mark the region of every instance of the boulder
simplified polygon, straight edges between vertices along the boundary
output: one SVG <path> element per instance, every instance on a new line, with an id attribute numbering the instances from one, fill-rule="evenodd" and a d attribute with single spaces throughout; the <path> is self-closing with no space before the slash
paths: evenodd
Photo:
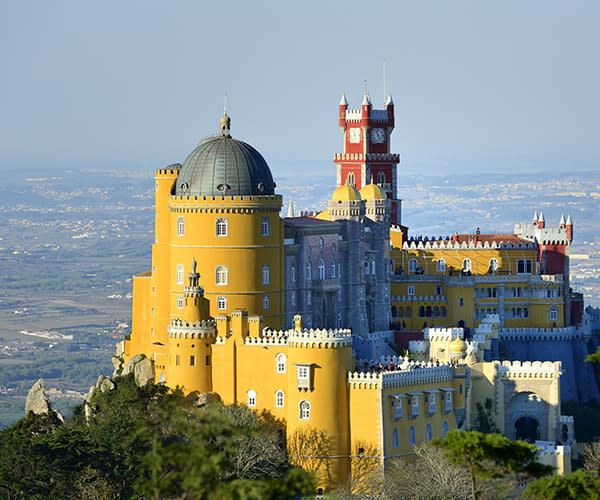
<path id="1" fill-rule="evenodd" d="M 153 382 L 155 377 L 153 364 L 149 358 L 143 358 L 135 364 L 134 369 L 134 377 L 137 385 L 141 387 L 146 385 L 149 381 Z"/>
<path id="2" fill-rule="evenodd" d="M 51 409 L 50 402 L 45 393 L 44 381 L 41 377 L 37 382 L 35 382 L 29 392 L 26 400 L 25 409 L 26 414 L 30 411 L 36 414 L 47 414 Z"/>
<path id="3" fill-rule="evenodd" d="M 113 356 L 111 357 L 111 361 L 112 363 L 114 368 L 113 377 L 118 375 L 121 370 L 122 370 L 123 366 L 123 358 L 119 356 Z"/>
<path id="4" fill-rule="evenodd" d="M 138 363 L 143 359 L 144 359 L 144 355 L 140 354 L 138 354 L 134 356 L 125 364 L 122 371 L 122 375 L 125 376 L 129 374 L 134 372 L 135 366 Z"/>
<path id="5" fill-rule="evenodd" d="M 206 393 L 202 393 L 198 394 L 195 404 L 197 406 L 204 406 L 209 403 L 212 402 L 216 401 L 220 401 L 221 399 L 218 393 L 214 392 L 204 392 Z"/>

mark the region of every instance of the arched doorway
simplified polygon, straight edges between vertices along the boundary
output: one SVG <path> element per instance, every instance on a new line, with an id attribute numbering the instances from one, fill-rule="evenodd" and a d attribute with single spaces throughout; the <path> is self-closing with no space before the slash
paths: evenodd
<path id="1" fill-rule="evenodd" d="M 457 327 L 460 328 L 465 328 L 465 321 L 463 320 L 459 320 L 457 324 Z"/>
<path id="2" fill-rule="evenodd" d="M 515 421 L 515 436 L 517 440 L 522 440 L 526 441 L 530 443 L 534 443 L 539 437 L 539 424 L 538 420 L 533 417 L 529 416 L 522 416 Z"/>

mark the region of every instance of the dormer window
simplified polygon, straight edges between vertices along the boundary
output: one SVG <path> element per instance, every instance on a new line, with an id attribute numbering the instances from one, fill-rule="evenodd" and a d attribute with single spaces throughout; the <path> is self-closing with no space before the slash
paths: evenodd
<path id="1" fill-rule="evenodd" d="M 297 364 L 297 388 L 299 389 L 312 390 L 312 372 L 310 364 Z"/>

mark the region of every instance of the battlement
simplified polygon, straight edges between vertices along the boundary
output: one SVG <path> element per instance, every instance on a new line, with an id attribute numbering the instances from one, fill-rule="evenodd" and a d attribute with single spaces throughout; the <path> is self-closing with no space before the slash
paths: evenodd
<path id="1" fill-rule="evenodd" d="M 563 424 L 563 423 L 567 424 L 570 423 L 574 423 L 574 417 L 572 416 L 567 416 L 561 415 L 559 418 L 559 423 Z"/>
<path id="2" fill-rule="evenodd" d="M 561 373 L 561 361 L 554 362 L 548 361 L 523 361 L 502 361 L 502 363 L 495 361 L 497 372 L 499 377 L 508 378 L 558 378 Z"/>
<path id="3" fill-rule="evenodd" d="M 423 340 L 409 340 L 409 351 L 412 353 L 423 354 L 427 354 L 428 352 L 428 345 L 427 341 Z"/>
<path id="4" fill-rule="evenodd" d="M 424 328 L 424 338 L 432 341 L 436 341 L 451 340 L 457 337 L 464 340 L 464 332 L 463 328 L 459 328 L 455 327 L 451 328 L 431 327 L 433 328 Z"/>
<path id="5" fill-rule="evenodd" d="M 213 320 L 196 321 L 195 323 L 185 321 L 178 319 L 171 319 L 167 331 L 169 338 L 189 339 L 210 338 L 216 338 L 216 322 Z"/>
<path id="6" fill-rule="evenodd" d="M 468 241 L 453 241 L 449 238 L 443 239 L 440 237 L 439 239 L 426 237 L 424 238 L 410 238 L 403 243 L 403 249 L 407 250 L 428 249 L 518 249 L 536 249 L 536 242 L 531 242 L 521 241 L 517 242 L 507 241 L 482 241 L 475 238 Z"/>
<path id="7" fill-rule="evenodd" d="M 544 441 L 536 440 L 535 444 L 539 449 L 539 455 L 544 456 L 544 455 L 569 456 L 571 455 L 571 447 L 568 445 L 558 445 L 552 441 Z"/>
<path id="8" fill-rule="evenodd" d="M 394 365 L 399 365 L 399 369 L 378 372 L 372 371 L 367 372 L 363 371 L 348 372 L 348 383 L 353 384 L 353 388 L 373 388 L 368 386 L 373 383 L 380 384 L 382 388 L 391 387 L 406 387 L 423 384 L 433 384 L 451 381 L 454 375 L 454 366 L 448 363 L 444 364 L 440 364 L 429 362 L 408 361 L 408 358 L 403 358 L 395 356 L 383 356 L 377 362 L 373 361 L 367 361 L 368 364 L 373 365 L 380 363 L 386 368 L 391 361 Z"/>
<path id="9" fill-rule="evenodd" d="M 584 335 L 584 331 L 573 326 L 568 327 L 550 328 L 499 328 L 499 338 L 505 341 L 516 341 L 529 340 L 542 342 L 551 341 L 568 341 L 576 339 L 583 339 Z"/>
<path id="10" fill-rule="evenodd" d="M 288 346 L 288 341 L 287 337 L 281 336 L 283 337 L 246 337 L 244 341 L 245 345 L 266 346 L 274 345 L 281 346 Z"/>
<path id="11" fill-rule="evenodd" d="M 537 225 L 522 223 L 514 225 L 514 233 L 524 238 L 532 240 L 536 240 L 543 245 L 568 245 L 570 241 L 565 227 L 542 228 L 540 229 Z"/>
<path id="12" fill-rule="evenodd" d="M 378 161 L 376 160 L 385 161 L 389 161 L 399 163 L 400 159 L 400 155 L 396 153 L 369 153 L 365 154 L 361 153 L 335 153 L 334 156 L 334 162 L 345 161 Z"/>
<path id="13" fill-rule="evenodd" d="M 168 198 L 170 202 L 204 202 L 208 204 L 218 203 L 220 204 L 224 202 L 235 204 L 235 203 L 246 204 L 263 204 L 266 202 L 273 202 L 281 204 L 283 196 L 275 194 L 273 195 L 224 195 L 220 196 L 194 195 L 187 196 L 177 195 L 172 195 Z"/>
<path id="14" fill-rule="evenodd" d="M 159 169 L 155 171 L 155 177 L 170 177 L 175 176 L 177 177 L 179 173 L 179 169 L 181 166 L 181 164 L 173 164 L 164 169 Z M 175 168 L 169 168 L 171 167 L 177 167 Z"/>
<path id="15" fill-rule="evenodd" d="M 417 295 L 411 296 L 406 296 L 391 296 L 391 301 L 406 302 L 446 302 L 446 295 L 435 295 L 415 296 Z"/>
<path id="16" fill-rule="evenodd" d="M 291 347 L 317 347 L 319 348 L 352 347 L 352 337 L 350 329 L 331 330 L 323 329 L 313 329 L 307 330 L 305 329 L 300 331 L 288 330 L 288 345 Z"/>

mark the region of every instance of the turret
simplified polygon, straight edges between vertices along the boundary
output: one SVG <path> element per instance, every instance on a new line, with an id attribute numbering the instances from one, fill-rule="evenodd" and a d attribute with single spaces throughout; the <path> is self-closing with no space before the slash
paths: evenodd
<path id="1" fill-rule="evenodd" d="M 532 222 L 534 226 L 537 226 L 538 218 L 538 216 L 537 209 L 534 213 L 533 219 Z"/>
<path id="2" fill-rule="evenodd" d="M 573 239 L 573 223 L 570 215 L 568 215 L 567 220 L 565 226 L 568 242 L 571 243 Z"/>
<path id="3" fill-rule="evenodd" d="M 544 213 L 540 211 L 539 218 L 537 222 L 538 229 L 544 229 L 545 227 L 545 222 L 543 214 Z"/>
<path id="4" fill-rule="evenodd" d="M 364 127 L 368 127 L 370 123 L 370 113 L 372 105 L 368 92 L 365 92 L 361 106 L 362 116 L 361 125 Z"/>
<path id="5" fill-rule="evenodd" d="M 392 98 L 391 93 L 389 93 L 385 104 L 385 109 L 387 110 L 388 114 L 388 127 L 390 132 L 395 126 L 394 107 L 394 103 Z"/>
<path id="6" fill-rule="evenodd" d="M 561 214 L 561 218 L 559 223 L 559 227 L 562 229 L 566 228 L 565 227 L 565 221 L 564 214 Z"/>
<path id="7" fill-rule="evenodd" d="M 290 199 L 288 206 L 288 210 L 287 215 L 288 218 L 293 218 L 294 216 L 294 210 L 293 201 Z"/>
<path id="8" fill-rule="evenodd" d="M 339 106 L 339 126 L 343 134 L 345 131 L 347 126 L 346 117 L 346 112 L 348 108 L 348 103 L 345 96 L 345 93 L 343 93 Z"/>

